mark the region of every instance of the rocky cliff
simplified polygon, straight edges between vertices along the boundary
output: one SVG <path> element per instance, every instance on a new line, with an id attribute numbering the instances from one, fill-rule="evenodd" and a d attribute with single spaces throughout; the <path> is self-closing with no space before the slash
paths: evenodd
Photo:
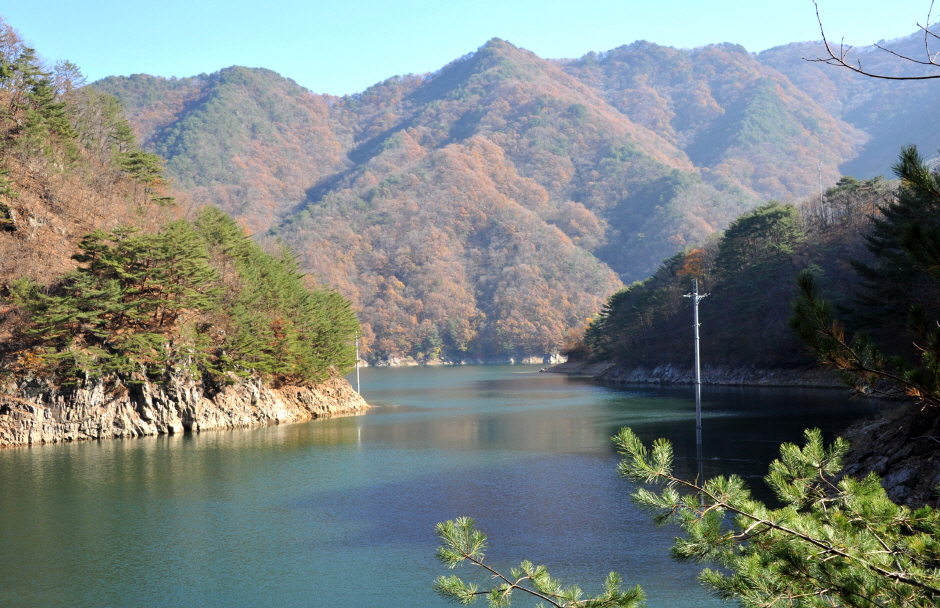
<path id="1" fill-rule="evenodd" d="M 317 418 L 361 413 L 369 407 L 343 378 L 335 377 L 313 388 L 291 386 L 271 387 L 256 379 L 243 380 L 210 392 L 197 380 L 184 373 L 172 373 L 165 381 L 109 386 L 104 381 L 92 381 L 86 387 L 66 390 L 35 380 L 12 383 L 0 388 L 0 447 L 96 439 L 134 437 L 296 422 Z"/>
<path id="2" fill-rule="evenodd" d="M 881 484 L 886 490 L 890 499 L 899 504 L 905 504 L 915 508 L 927 505 L 940 508 L 940 412 L 937 408 L 915 403 L 910 403 L 889 411 L 873 420 L 860 421 L 848 429 L 843 436 L 850 441 L 851 449 L 844 459 L 844 473 L 859 478 L 873 472 L 882 478 Z"/>

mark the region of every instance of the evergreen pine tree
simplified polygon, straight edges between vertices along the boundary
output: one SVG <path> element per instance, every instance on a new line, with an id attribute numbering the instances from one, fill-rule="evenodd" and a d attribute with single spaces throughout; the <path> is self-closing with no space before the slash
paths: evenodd
<path id="1" fill-rule="evenodd" d="M 806 446 L 781 445 L 781 458 L 773 463 L 765 480 L 783 506 L 774 510 L 753 498 L 741 478 L 721 476 L 698 484 L 675 477 L 672 472 L 673 454 L 670 442 L 657 439 L 649 450 L 630 429 L 623 429 L 614 439 L 623 459 L 619 471 L 632 482 L 665 486 L 661 494 L 642 487 L 633 493 L 633 500 L 653 514 L 656 523 L 674 523 L 688 534 L 677 540 L 672 553 L 679 561 L 694 560 L 716 564 L 701 573 L 700 581 L 722 599 L 735 599 L 746 607 L 933 607 L 940 601 L 940 512 L 927 507 L 913 511 L 890 501 L 874 473 L 861 480 L 839 477 L 848 443 L 840 438 L 827 448 L 818 429 L 806 431 Z"/>
<path id="2" fill-rule="evenodd" d="M 505 574 L 484 563 L 485 551 L 487 547 L 487 536 L 475 526 L 474 519 L 463 517 L 437 524 L 435 531 L 442 543 L 437 552 L 437 557 L 450 569 L 466 564 L 473 566 L 487 580 L 485 589 L 481 589 L 479 584 L 466 582 L 458 576 L 439 577 L 434 585 L 435 591 L 446 599 L 463 604 L 471 604 L 481 597 L 485 597 L 492 608 L 510 607 L 514 597 L 520 596 L 538 602 L 538 606 L 551 606 L 555 608 L 639 608 L 646 597 L 639 586 L 626 590 L 621 588 L 622 578 L 617 573 L 611 572 L 603 583 L 604 591 L 596 596 L 584 597 L 583 591 L 577 586 L 564 586 L 559 580 L 552 577 L 545 566 L 537 566 L 527 560 L 521 562 L 520 566 Z"/>
<path id="3" fill-rule="evenodd" d="M 72 125 L 67 112 L 66 104 L 58 100 L 54 84 L 50 74 L 40 71 L 36 76 L 30 79 L 27 98 L 29 102 L 26 113 L 26 121 L 24 129 L 30 136 L 38 138 L 52 134 L 64 140 L 74 139 L 77 135 Z"/>
<path id="4" fill-rule="evenodd" d="M 819 430 L 807 430 L 805 446 L 782 444 L 780 459 L 773 462 L 765 479 L 782 506 L 773 509 L 753 498 L 743 480 L 734 476 L 692 482 L 673 475 L 673 451 L 671 443 L 661 438 L 648 447 L 627 427 L 613 439 L 621 455 L 620 474 L 638 485 L 631 498 L 660 524 L 677 524 L 686 534 L 672 546 L 673 557 L 682 562 L 691 560 L 711 565 L 700 573 L 699 581 L 717 597 L 751 608 L 930 608 L 940 604 L 940 511 L 925 507 L 915 511 L 891 502 L 874 473 L 861 480 L 839 475 L 848 443 L 840 439 L 826 447 Z M 489 589 L 454 576 L 438 578 L 434 590 L 451 601 L 469 604 L 484 596 L 492 606 L 508 606 L 515 595 L 524 594 L 553 606 L 631 606 L 642 600 L 641 590 L 621 591 L 619 577 L 611 573 L 602 596 L 582 599 L 578 587 L 563 588 L 542 566 L 536 567 L 527 562 L 507 576 L 483 562 L 487 538 L 468 517 L 437 524 L 436 532 L 444 543 L 437 555 L 450 568 L 466 563 L 476 566 L 487 577 Z M 659 493 L 650 489 L 650 484 L 664 487 Z"/>
<path id="5" fill-rule="evenodd" d="M 224 349 L 227 365 L 234 371 L 241 373 L 256 370 L 290 382 L 317 382 L 324 379 L 331 368 L 346 369 L 355 363 L 353 339 L 358 329 L 358 322 L 346 299 L 331 290 L 309 290 L 304 287 L 295 256 L 288 249 L 282 249 L 278 257 L 266 253 L 246 236 L 232 219 L 217 209 L 205 208 L 195 222 L 198 231 L 207 242 L 211 252 L 223 260 L 230 260 L 238 279 L 236 289 L 226 297 L 230 303 L 230 324 Z"/>
<path id="6" fill-rule="evenodd" d="M 163 174 L 163 160 L 159 155 L 136 149 L 116 153 L 117 161 L 124 173 L 143 186 L 144 192 L 152 201 L 162 205 L 168 205 L 174 203 L 174 198 L 169 196 L 163 196 L 159 194 L 161 190 L 166 184 Z M 124 138 L 124 133 L 119 129 L 116 133 L 117 138 Z"/>
<path id="7" fill-rule="evenodd" d="M 168 365 L 178 365 L 183 358 L 202 372 L 214 374 L 258 375 L 274 382 L 314 384 L 354 364 L 353 341 L 359 326 L 347 300 L 332 290 L 307 290 L 294 256 L 286 249 L 276 256 L 264 252 L 223 212 L 210 208 L 202 211 L 195 224 L 182 220 L 169 223 L 158 233 L 141 233 L 128 229 L 92 232 L 84 237 L 74 258 L 80 266 L 47 289 L 21 280 L 12 287 L 15 302 L 31 316 L 21 335 L 29 348 L 39 348 L 50 373 L 66 382 L 79 382 L 83 378 L 118 374 L 129 381 L 141 381 L 140 371 L 147 376 L 160 376 Z"/>
<path id="8" fill-rule="evenodd" d="M 744 214 L 733 221 L 724 234 L 719 249 L 716 264 L 722 272 L 736 272 L 746 267 L 761 264 L 792 253 L 796 245 L 805 238 L 800 222 L 799 211 L 791 204 L 782 204 L 776 201 L 771 201 L 748 213 Z"/>
<path id="9" fill-rule="evenodd" d="M 857 296 L 858 309 L 856 313 L 860 325 L 876 326 L 890 323 L 894 330 L 903 326 L 911 306 L 916 303 L 940 302 L 940 285 L 912 255 L 910 247 L 905 246 L 905 237 L 912 229 L 930 232 L 940 228 L 940 177 L 926 166 L 915 145 L 903 148 L 894 169 L 901 182 L 896 201 L 879 207 L 880 215 L 874 218 L 871 234 L 866 238 L 866 247 L 876 260 L 872 263 L 853 262 L 853 266 L 862 279 L 862 289 Z"/>
<path id="10" fill-rule="evenodd" d="M 864 393 L 904 394 L 922 400 L 928 407 L 921 409 L 912 429 L 925 429 L 940 412 L 940 327 L 936 320 L 940 315 L 940 216 L 940 175 L 924 164 L 915 147 L 904 148 L 895 169 L 903 183 L 896 202 L 883 207 L 866 245 L 876 258 L 877 264 L 855 264 L 865 282 L 859 301 L 866 313 L 860 317 L 870 329 L 892 328 L 886 348 L 861 330 L 850 336 L 842 322 L 834 318 L 832 305 L 820 295 L 816 278 L 806 270 L 797 277 L 798 296 L 794 301 L 790 325 L 803 342 L 827 365 L 839 370 L 847 384 Z M 915 349 L 902 348 L 913 342 Z"/>

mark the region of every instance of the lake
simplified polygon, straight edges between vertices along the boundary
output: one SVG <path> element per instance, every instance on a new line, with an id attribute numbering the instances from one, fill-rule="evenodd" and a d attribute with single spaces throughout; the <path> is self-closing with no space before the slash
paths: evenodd
<path id="1" fill-rule="evenodd" d="M 675 443 L 678 472 L 690 478 L 696 474 L 693 388 L 605 387 L 586 379 L 539 373 L 536 365 L 366 369 L 361 372 L 363 394 L 374 407 L 367 415 L 245 430 L 0 450 L 0 606 L 20 607 L 431 607 L 448 605 L 430 590 L 435 577 L 451 573 L 435 560 L 434 523 L 466 514 L 491 537 L 486 561 L 507 568 L 523 558 L 545 564 L 564 581 L 595 591 L 611 569 L 622 574 L 627 585 L 642 584 L 651 607 L 722 606 L 694 581 L 700 566 L 674 564 L 667 555 L 676 529 L 656 527 L 629 502 L 630 485 L 616 476 L 617 457 L 609 438 L 621 427 L 630 426 L 646 441 L 665 436 Z M 877 406 L 835 390 L 702 388 L 705 474 L 742 474 L 763 499 L 770 498 L 761 480 L 782 441 L 801 442 L 804 427 L 819 426 L 829 439 L 857 418 L 874 414 Z"/>

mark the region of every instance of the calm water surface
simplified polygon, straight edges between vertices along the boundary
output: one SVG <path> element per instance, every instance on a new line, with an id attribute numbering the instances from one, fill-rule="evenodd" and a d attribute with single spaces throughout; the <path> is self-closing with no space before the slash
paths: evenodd
<path id="1" fill-rule="evenodd" d="M 490 536 L 489 562 L 506 567 L 524 558 L 548 565 L 556 576 L 595 591 L 611 569 L 647 590 L 650 607 L 720 607 L 693 580 L 700 567 L 671 563 L 667 551 L 677 531 L 654 526 L 628 502 L 629 486 L 615 475 L 617 458 L 608 439 L 622 426 L 631 426 L 647 441 L 664 435 L 675 442 L 679 472 L 694 477 L 694 405 L 691 388 L 607 388 L 586 380 L 538 373 L 536 366 L 477 366 L 454 368 L 364 369 L 363 394 L 375 407 L 368 415 L 262 429 L 0 450 L 0 606 L 22 607 L 414 607 L 447 605 L 430 591 L 434 577 L 447 572 L 435 560 L 434 523 L 462 515 L 472 515 Z M 840 391 L 704 388 L 705 474 L 739 473 L 757 488 L 781 441 L 800 441 L 803 427 L 819 426 L 830 438 L 856 418 L 875 413 L 872 403 L 846 400 Z"/>

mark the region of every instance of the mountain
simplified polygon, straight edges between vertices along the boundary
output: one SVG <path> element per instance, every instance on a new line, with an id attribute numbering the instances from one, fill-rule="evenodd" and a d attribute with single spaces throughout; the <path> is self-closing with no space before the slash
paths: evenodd
<path id="1" fill-rule="evenodd" d="M 826 56 L 822 42 L 800 42 L 769 49 L 757 55 L 761 64 L 778 71 L 828 110 L 831 115 L 865 132 L 869 138 L 858 151 L 857 156 L 846 161 L 839 167 L 843 174 L 863 178 L 870 178 L 879 175 L 891 176 L 893 164 L 901 147 L 913 143 L 927 154 L 940 149 L 940 130 L 930 119 L 940 111 L 940 84 L 937 80 L 915 81 L 895 81 L 872 78 L 810 60 Z M 937 73 L 937 69 L 904 61 L 873 46 L 865 46 L 851 49 L 847 56 L 848 62 L 860 61 L 866 70 L 885 75 L 918 75 Z M 922 32 L 891 41 L 878 43 L 900 54 L 921 59 L 925 55 L 924 36 Z"/>
<path id="2" fill-rule="evenodd" d="M 649 276 L 664 257 L 702 240 L 766 198 L 793 199 L 817 190 L 820 177 L 831 184 L 866 136 L 834 116 L 776 70 L 734 45 L 716 45 L 689 51 L 639 43 L 575 60 L 547 60 L 496 38 L 433 74 L 392 77 L 354 96 L 315 95 L 271 71 L 236 67 L 192 78 L 110 77 L 93 85 L 122 99 L 146 148 L 167 158 L 167 172 L 197 200 L 216 204 L 255 231 L 293 247 L 304 269 L 349 297 L 360 312 L 368 357 L 374 361 L 410 357 L 418 360 L 517 357 L 552 353 L 578 338 L 586 320 L 619 285 Z"/>
<path id="3" fill-rule="evenodd" d="M 115 95 L 122 100 L 143 146 L 167 159 L 167 172 L 197 200 L 214 205 L 240 218 L 252 230 L 263 231 L 278 223 L 304 200 L 306 190 L 321 179 L 347 167 L 343 151 L 352 145 L 352 131 L 344 124 L 329 97 L 313 95 L 289 80 L 264 69 L 230 68 L 212 75 L 170 80 L 137 74 L 128 78 L 109 78 L 94 84 L 96 88 Z"/>
<path id="4" fill-rule="evenodd" d="M 709 180 L 726 179 L 764 199 L 799 197 L 817 191 L 819 169 L 826 184 L 835 182 L 840 175 L 838 165 L 853 156 L 854 149 L 867 138 L 863 133 L 828 114 L 827 110 L 778 71 L 763 65 L 741 46 L 727 43 L 690 50 L 673 49 L 641 41 L 600 54 L 589 54 L 579 60 L 565 63 L 565 70 L 601 91 L 605 99 L 635 122 L 642 123 L 682 149 Z"/>

